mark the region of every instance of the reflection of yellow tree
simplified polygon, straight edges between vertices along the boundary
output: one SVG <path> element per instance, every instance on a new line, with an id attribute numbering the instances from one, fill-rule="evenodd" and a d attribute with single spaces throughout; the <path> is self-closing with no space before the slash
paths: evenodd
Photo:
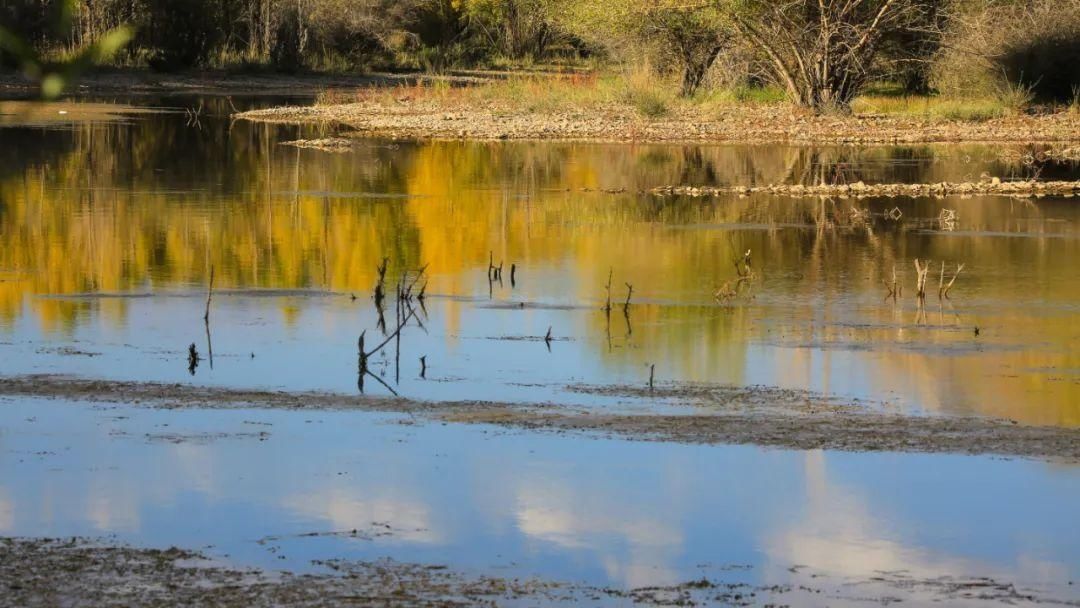
<path id="1" fill-rule="evenodd" d="M 0 271 L 0 322 L 17 319 L 28 295 L 202 288 L 211 264 L 219 287 L 318 288 L 369 294 L 382 256 L 393 259 L 391 275 L 429 262 L 434 291 L 473 296 L 481 287 L 489 255 L 532 272 L 558 272 L 558 282 L 522 282 L 523 296 L 600 305 L 609 268 L 615 268 L 618 301 L 625 281 L 635 284 L 634 341 L 648 349 L 601 349 L 608 364 L 625 367 L 658 360 L 688 379 L 743 378 L 749 373 L 748 343 L 779 340 L 762 322 L 772 311 L 785 321 L 783 342 L 793 344 L 884 340 L 904 345 L 886 310 L 854 310 L 863 294 L 881 295 L 880 280 L 895 264 L 904 273 L 913 257 L 967 261 L 981 269 L 964 277 L 963 288 L 983 299 L 1027 300 L 1068 308 L 1080 295 L 1069 262 L 1080 254 L 1077 239 L 935 237 L 880 223 L 858 228 L 844 225 L 853 202 L 734 198 L 717 201 L 657 200 L 633 192 L 666 183 L 768 183 L 841 174 L 873 182 L 888 178 L 891 150 L 814 152 L 796 148 L 780 148 L 451 143 L 384 148 L 373 144 L 347 156 L 279 147 L 268 128 L 237 125 L 229 137 L 143 120 L 133 125 L 79 127 L 38 160 L 0 156 Z M 1080 399 L 1074 373 L 1080 364 L 1069 314 L 1036 317 L 1019 306 L 993 322 L 1017 336 L 1041 337 L 1055 348 L 937 357 L 909 350 L 874 361 L 874 382 L 882 388 L 925 391 L 921 402 L 948 408 L 952 390 L 987 395 L 986 411 L 1042 422 L 1080 423 Z M 1068 211 L 1062 207 L 996 201 L 963 206 L 961 216 L 968 225 L 1007 232 L 1031 228 L 1027 221 Z M 732 310 L 712 307 L 712 291 L 735 274 L 732 260 L 744 249 L 752 250 L 766 301 Z M 89 300 L 30 298 L 35 317 L 48 330 L 70 330 L 91 311 Z M 968 153 L 955 153 L 922 169 L 930 180 L 953 179 L 972 171 Z M 1005 365 L 1019 372 L 1032 368 L 1074 370 L 1064 383 L 1043 372 L 1005 381 L 985 371 Z M 801 349 L 784 361 L 792 375 L 817 373 L 810 349 Z M 98 313 L 122 324 L 126 305 L 120 300 L 93 303 Z M 942 204 L 919 200 L 907 214 L 934 218 Z M 604 336 L 604 315 L 585 315 L 583 332 Z M 461 303 L 447 302 L 448 334 L 457 334 Z M 933 334 L 943 347 L 964 342 L 957 330 Z M 1063 405 L 1056 409 L 1029 406 L 1032 394 Z M 878 317 L 881 327 L 851 328 L 851 320 Z M 894 206 L 893 200 L 857 203 L 879 212 Z M 630 193 L 616 196 L 595 191 L 623 187 Z M 177 163 L 177 157 L 194 151 L 204 156 Z M 1029 277 L 1019 294 L 1013 274 Z M 920 179 L 913 168 L 905 168 L 907 179 Z M 613 333 L 623 333 L 616 310 Z"/>

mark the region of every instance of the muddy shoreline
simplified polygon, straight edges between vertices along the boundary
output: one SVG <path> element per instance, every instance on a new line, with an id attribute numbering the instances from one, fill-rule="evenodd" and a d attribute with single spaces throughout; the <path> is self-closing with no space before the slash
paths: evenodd
<path id="1" fill-rule="evenodd" d="M 978 454 L 1026 457 L 1080 463 L 1080 428 L 1027 426 L 1010 421 L 978 417 L 914 416 L 882 412 L 801 392 L 761 387 L 666 387 L 660 397 L 669 402 L 679 401 L 700 409 L 688 414 L 617 414 L 551 404 L 527 404 L 472 401 L 442 402 L 322 393 L 283 392 L 199 387 L 186 385 L 98 380 L 40 375 L 0 378 L 0 395 L 123 404 L 155 408 L 226 408 L 369 411 L 407 414 L 441 422 L 495 425 L 512 429 L 695 444 L 739 444 L 802 450 L 821 449 L 864 452 L 875 451 Z M 569 387 L 573 390 L 591 390 L 629 398 L 648 398 L 646 390 L 633 387 Z"/>
<path id="2" fill-rule="evenodd" d="M 301 574 L 238 568 L 209 558 L 201 553 L 179 548 L 136 548 L 108 540 L 77 538 L 0 538 L 0 607 L 93 606 L 340 606 L 472 606 L 580 604 L 674 606 L 717 605 L 739 606 L 814 603 L 827 599 L 843 602 L 886 604 L 904 597 L 994 605 L 1019 603 L 1073 605 L 1077 603 L 1017 583 L 985 577 L 957 577 L 919 578 L 903 572 L 883 572 L 872 577 L 844 580 L 842 585 L 802 565 L 789 568 L 790 580 L 782 583 L 750 583 L 743 574 L 752 567 L 738 564 L 723 568 L 733 574 L 702 578 L 669 585 L 618 588 L 532 578 L 513 578 L 460 572 L 448 565 L 408 563 L 387 559 L 373 561 L 317 560 L 312 562 L 328 574 Z"/>
<path id="3" fill-rule="evenodd" d="M 651 120 L 642 118 L 632 107 L 615 103 L 596 108 L 531 111 L 501 106 L 497 103 L 467 104 L 403 98 L 395 101 L 372 100 L 335 105 L 291 106 L 256 110 L 237 114 L 238 118 L 259 122 L 342 127 L 339 136 L 355 138 L 374 137 L 428 140 L 543 140 L 601 142 L 668 143 L 893 144 L 930 143 L 1068 143 L 1080 141 L 1080 116 L 1064 112 L 1036 115 L 1015 115 L 981 122 L 877 115 L 815 116 L 783 104 L 760 105 L 740 104 L 706 116 L 679 110 L 668 116 Z"/>

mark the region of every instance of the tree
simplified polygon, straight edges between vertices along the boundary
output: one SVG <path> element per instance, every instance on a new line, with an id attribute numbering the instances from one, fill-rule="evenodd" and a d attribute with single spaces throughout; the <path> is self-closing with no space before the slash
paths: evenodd
<path id="1" fill-rule="evenodd" d="M 729 47 L 734 33 L 726 11 L 719 3 L 697 2 L 689 3 L 682 0 L 627 0 L 623 2 L 609 2 L 605 0 L 569 0 L 567 9 L 561 16 L 564 26 L 587 41 L 619 54 L 627 55 L 644 50 L 651 53 L 659 68 L 677 73 L 680 80 L 680 91 L 683 96 L 693 95 L 702 84 L 709 69 L 724 50 Z"/>
<path id="2" fill-rule="evenodd" d="M 736 28 L 751 45 L 764 55 L 767 74 L 774 82 L 785 89 L 792 101 L 819 111 L 827 109 L 847 110 L 852 100 L 872 76 L 875 59 L 885 39 L 910 28 L 936 0 L 729 0 L 722 0 Z"/>
<path id="3" fill-rule="evenodd" d="M 496 50 L 513 59 L 540 59 L 544 57 L 549 46 L 560 33 L 553 22 L 549 0 L 469 0 L 464 4 L 470 27 L 491 49 Z"/>

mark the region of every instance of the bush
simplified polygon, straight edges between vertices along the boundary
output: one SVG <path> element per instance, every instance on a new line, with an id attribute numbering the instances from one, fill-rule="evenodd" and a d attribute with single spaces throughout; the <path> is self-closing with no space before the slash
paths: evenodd
<path id="1" fill-rule="evenodd" d="M 1030 3 L 999 5 L 989 8 L 979 2 L 976 9 L 955 17 L 949 25 L 944 49 L 935 59 L 932 71 L 934 86 L 947 95 L 962 97 L 991 97 L 999 99 L 1007 106 L 1016 109 L 1024 102 L 1070 102 L 1074 86 L 1080 84 L 1080 0 L 1034 0 Z"/>

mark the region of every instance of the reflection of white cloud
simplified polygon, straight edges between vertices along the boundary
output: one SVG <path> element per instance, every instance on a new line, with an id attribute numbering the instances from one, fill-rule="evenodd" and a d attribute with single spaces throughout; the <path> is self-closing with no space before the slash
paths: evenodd
<path id="1" fill-rule="evenodd" d="M 905 545 L 901 539 L 889 539 L 888 513 L 875 514 L 869 505 L 846 488 L 830 482 L 827 478 L 824 455 L 820 450 L 806 453 L 805 469 L 807 493 L 803 519 L 791 522 L 791 528 L 779 530 L 764 543 L 764 549 L 772 558 L 777 571 L 795 564 L 805 565 L 817 572 L 839 577 L 863 577 L 882 571 L 903 571 L 912 577 L 929 579 L 943 575 L 1002 576 L 1012 579 L 1020 577 L 1027 581 L 1060 581 L 1068 570 L 1062 565 L 1021 556 L 1015 565 L 1005 570 L 967 558 L 939 553 L 929 549 Z"/>
<path id="2" fill-rule="evenodd" d="M 0 530 L 5 531 L 10 531 L 14 526 L 14 503 L 6 497 L 4 490 L 0 487 Z"/>
<path id="3" fill-rule="evenodd" d="M 283 506 L 308 517 L 327 520 L 334 531 L 357 529 L 361 531 L 367 530 L 375 523 L 387 524 L 393 529 L 392 538 L 417 543 L 434 543 L 442 540 L 442 535 L 434 529 L 429 507 L 425 504 L 390 496 L 375 497 L 368 495 L 362 498 L 353 495 L 349 488 L 330 488 L 314 493 L 288 496 L 283 499 Z"/>
<path id="4" fill-rule="evenodd" d="M 137 505 L 138 499 L 130 493 L 130 488 L 106 487 L 94 485 L 90 488 L 86 499 L 85 512 L 86 518 L 99 530 L 105 532 L 132 532 L 138 530 L 140 519 Z"/>
<path id="5" fill-rule="evenodd" d="M 678 576 L 669 564 L 683 544 L 681 530 L 666 520 L 635 512 L 635 505 L 624 502 L 600 489 L 587 495 L 578 494 L 561 484 L 542 480 L 527 480 L 519 485 L 517 493 L 517 518 L 519 530 L 528 536 L 569 550 L 582 551 L 591 550 L 601 554 L 600 560 L 609 577 L 631 587 L 678 582 Z M 629 545 L 626 552 L 615 553 L 616 548 Z"/>
<path id="6" fill-rule="evenodd" d="M 219 499 L 218 485 L 215 473 L 219 468 L 215 463 L 215 452 L 208 446 L 183 442 L 169 446 L 169 456 L 167 460 L 171 466 L 170 474 L 175 476 L 175 483 L 159 488 L 159 492 L 164 491 L 158 498 L 171 497 L 173 488 L 178 487 L 187 487 L 200 492 L 211 499 Z"/>

